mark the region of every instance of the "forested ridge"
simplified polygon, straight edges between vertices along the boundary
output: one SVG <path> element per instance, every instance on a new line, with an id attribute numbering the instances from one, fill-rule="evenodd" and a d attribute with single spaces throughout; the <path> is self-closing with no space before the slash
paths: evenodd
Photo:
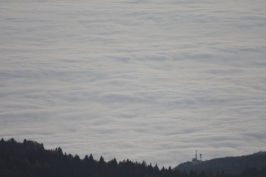
<path id="1" fill-rule="evenodd" d="M 209 169 L 210 170 L 214 173 L 218 171 L 224 171 L 228 173 L 238 174 L 245 169 L 249 167 L 255 167 L 258 169 L 262 169 L 260 168 L 266 167 L 266 152 L 261 151 L 256 153 L 248 155 L 239 156 L 233 157 L 227 157 L 217 158 L 209 160 L 203 161 L 195 166 L 192 162 L 187 162 L 179 164 L 176 168 L 172 168 L 174 169 L 178 168 L 178 169 L 183 171 L 184 170 L 188 171 L 191 170 L 199 172 L 202 171 Z"/>
<path id="2" fill-rule="evenodd" d="M 82 160 L 78 155 L 65 154 L 60 147 L 53 150 L 46 150 L 43 145 L 33 141 L 25 140 L 21 143 L 14 140 L 13 138 L 6 141 L 2 138 L 0 142 L 0 177 L 266 177 L 266 167 L 260 169 L 252 168 L 247 168 L 239 174 L 227 174 L 223 172 L 219 172 L 213 173 L 209 170 L 199 172 L 193 171 L 188 171 L 172 170 L 171 167 L 166 168 L 164 167 L 160 169 L 156 165 L 146 164 L 146 162 L 133 162 L 128 159 L 118 162 L 115 158 L 106 162 L 102 156 L 99 160 L 94 159 L 92 154 L 88 156 L 87 154 Z"/>

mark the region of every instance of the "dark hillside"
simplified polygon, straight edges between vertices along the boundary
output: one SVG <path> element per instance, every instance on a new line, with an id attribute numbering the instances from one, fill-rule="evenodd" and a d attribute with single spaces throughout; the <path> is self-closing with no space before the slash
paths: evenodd
<path id="1" fill-rule="evenodd" d="M 147 165 L 144 160 L 142 163 L 126 160 L 119 162 L 114 158 L 113 160 L 106 162 L 102 156 L 99 160 L 95 160 L 92 155 L 88 156 L 87 155 L 82 159 L 77 155 L 65 154 L 60 147 L 59 147 L 54 150 L 46 150 L 43 145 L 33 141 L 24 140 L 23 143 L 17 142 L 13 139 L 5 141 L 1 138 L 0 145 L 0 177 L 266 177 L 266 167 L 259 170 L 255 168 L 248 168 L 238 175 L 233 175 L 222 173 L 211 173 L 209 170 L 198 172 L 192 170 L 188 171 L 172 170 L 171 167 L 159 169 L 157 166 Z"/>
<path id="2" fill-rule="evenodd" d="M 230 157 L 218 158 L 210 160 L 204 161 L 198 164 L 192 164 L 192 162 L 189 162 L 183 163 L 179 165 L 175 168 L 174 169 L 186 170 L 187 171 L 193 170 L 198 171 L 198 172 L 203 170 L 205 171 L 209 169 L 214 173 L 218 171 L 223 171 L 227 173 L 231 173 L 235 174 L 240 173 L 240 172 L 248 167 L 255 167 L 258 169 L 260 169 L 266 166 L 266 152 L 259 152 L 251 155 L 242 156 L 236 157 Z"/>
<path id="3" fill-rule="evenodd" d="M 99 160 L 95 160 L 92 155 L 88 156 L 86 155 L 83 160 L 77 155 L 74 156 L 70 154 L 63 153 L 62 149 L 59 147 L 54 150 L 48 150 L 44 149 L 43 145 L 33 141 L 24 140 L 23 143 L 17 142 L 13 139 L 5 141 L 1 138 L 0 145 L 0 177 L 147 177 L 181 177 L 181 172 L 172 170 L 171 168 L 163 168 L 160 170 L 157 166 L 147 165 L 146 162 L 139 163 L 126 160 L 119 162 L 114 158 L 113 160 L 106 162 L 102 156 Z"/>

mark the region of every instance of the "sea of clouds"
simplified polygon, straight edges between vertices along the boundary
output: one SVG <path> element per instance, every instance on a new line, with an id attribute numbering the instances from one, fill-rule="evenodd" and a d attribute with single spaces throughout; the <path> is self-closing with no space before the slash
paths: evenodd
<path id="1" fill-rule="evenodd" d="M 217 157 L 243 155 L 265 150 L 266 138 L 266 0 L 227 0 L 223 1 L 203 0 L 91 0 L 64 1 L 54 0 L 0 0 L 0 136 L 6 140 L 13 137 L 18 141 L 29 139 L 42 143 L 49 149 L 60 146 L 64 152 L 76 154 L 83 158 L 85 154 L 92 154 L 96 159 L 102 156 L 107 160 L 115 157 L 119 160 L 128 159 L 141 162 L 143 160 L 154 165 L 173 167 L 192 158 L 196 150 L 203 155 L 203 160 Z"/>

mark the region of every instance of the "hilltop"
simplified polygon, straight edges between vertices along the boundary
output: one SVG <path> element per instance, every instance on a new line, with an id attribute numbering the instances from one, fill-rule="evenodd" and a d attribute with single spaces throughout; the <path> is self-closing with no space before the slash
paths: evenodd
<path id="1" fill-rule="evenodd" d="M 256 153 L 249 155 L 233 157 L 227 157 L 211 159 L 212 160 L 200 161 L 202 162 L 196 164 L 192 162 L 187 162 L 179 164 L 178 166 L 173 169 L 176 169 L 189 171 L 191 170 L 199 172 L 202 171 L 211 170 L 214 174 L 218 171 L 222 172 L 223 171 L 227 173 L 237 174 L 248 167 L 251 168 L 256 167 L 254 168 L 260 169 L 264 167 L 266 167 L 266 152 L 261 151 Z"/>

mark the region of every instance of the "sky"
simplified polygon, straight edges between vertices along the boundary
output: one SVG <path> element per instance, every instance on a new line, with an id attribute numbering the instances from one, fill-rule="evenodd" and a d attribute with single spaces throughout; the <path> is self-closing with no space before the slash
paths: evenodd
<path id="1" fill-rule="evenodd" d="M 50 149 L 61 147 L 65 153 L 77 154 L 82 158 L 87 154 L 92 154 L 96 160 L 103 156 L 106 161 L 115 158 L 119 160 L 127 159 L 140 162 L 144 161 L 153 165 L 174 167 L 180 163 L 189 161 L 195 156 L 195 150 L 202 154 L 204 160 L 220 157 L 244 155 L 266 150 L 266 0 L 227 0 L 223 1 L 203 0 L 92 0 L 63 1 L 54 0 L 0 0 L 0 136 L 6 140 L 12 137 L 19 141 L 26 139 L 43 143 L 45 148 Z"/>

